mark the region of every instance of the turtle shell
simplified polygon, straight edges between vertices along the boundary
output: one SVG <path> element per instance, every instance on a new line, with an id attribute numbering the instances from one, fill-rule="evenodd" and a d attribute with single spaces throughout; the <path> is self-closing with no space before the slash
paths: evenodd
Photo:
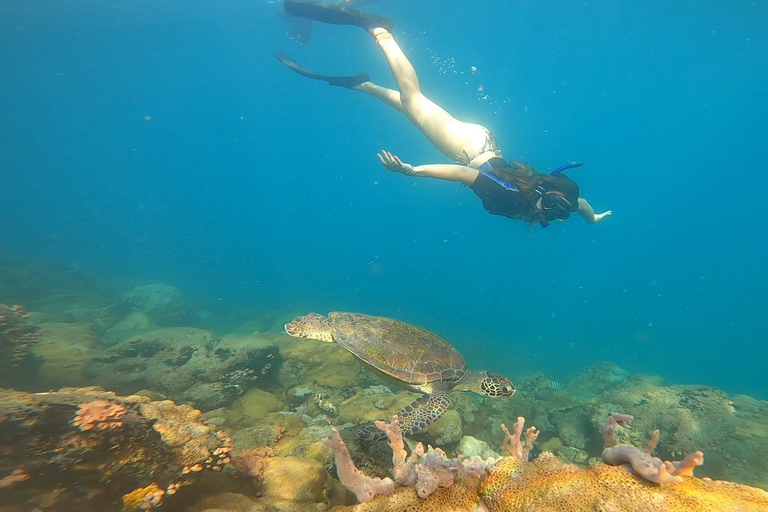
<path id="1" fill-rule="evenodd" d="M 388 318 L 353 313 L 331 312 L 328 317 L 334 341 L 341 345 L 374 369 L 406 385 L 417 387 L 438 381 L 455 382 L 462 378 L 466 370 L 466 363 L 457 350 L 440 337 L 422 328 Z"/>

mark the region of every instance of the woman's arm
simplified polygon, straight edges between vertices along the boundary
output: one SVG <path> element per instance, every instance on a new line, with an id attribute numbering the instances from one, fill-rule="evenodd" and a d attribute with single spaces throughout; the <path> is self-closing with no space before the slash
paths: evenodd
<path id="1" fill-rule="evenodd" d="M 399 157 L 389 152 L 383 150 L 377 155 L 382 165 L 390 171 L 416 177 L 426 177 L 458 182 L 468 185 L 472 185 L 479 174 L 477 170 L 473 168 L 457 164 L 433 164 L 414 166 L 410 164 L 402 162 Z"/>
<path id="2" fill-rule="evenodd" d="M 594 210 L 590 204 L 583 198 L 578 198 L 578 212 L 584 219 L 588 223 L 593 224 L 598 222 L 604 218 L 613 215 L 611 210 L 599 214 L 595 214 Z"/>

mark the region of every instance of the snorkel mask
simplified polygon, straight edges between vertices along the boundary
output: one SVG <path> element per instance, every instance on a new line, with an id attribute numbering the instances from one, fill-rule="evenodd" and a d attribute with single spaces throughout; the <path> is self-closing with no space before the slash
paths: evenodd
<path id="1" fill-rule="evenodd" d="M 548 191 L 543 185 L 539 185 L 533 190 L 540 195 L 541 209 L 547 220 L 540 221 L 540 225 L 545 228 L 549 225 L 549 220 L 554 220 L 565 221 L 570 217 L 570 213 L 576 210 L 577 206 L 574 206 L 566 197 L 555 191 Z M 564 171 L 568 169 L 580 167 L 584 165 L 583 163 L 575 163 L 562 166 L 549 173 L 552 176 L 557 176 Z"/>

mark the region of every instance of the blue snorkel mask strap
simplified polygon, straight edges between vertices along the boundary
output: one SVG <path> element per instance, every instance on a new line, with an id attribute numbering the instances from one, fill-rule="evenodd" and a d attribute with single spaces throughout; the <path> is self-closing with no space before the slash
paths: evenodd
<path id="1" fill-rule="evenodd" d="M 574 164 L 570 164 L 564 165 L 556 169 L 550 173 L 550 175 L 555 176 L 561 173 L 566 170 L 573 168 L 577 168 L 582 166 L 585 164 L 581 163 L 572 163 Z"/>

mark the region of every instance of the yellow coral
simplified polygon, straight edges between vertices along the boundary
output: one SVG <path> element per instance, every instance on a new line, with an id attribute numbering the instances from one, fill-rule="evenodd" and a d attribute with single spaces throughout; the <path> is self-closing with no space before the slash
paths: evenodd
<path id="1" fill-rule="evenodd" d="M 148 509 L 159 504 L 162 498 L 164 491 L 156 484 L 154 483 L 142 488 L 138 488 L 131 492 L 123 495 L 123 508 L 121 512 L 131 512 Z"/>
<path id="2" fill-rule="evenodd" d="M 378 496 L 372 501 L 355 505 L 351 507 L 334 507 L 331 512 L 351 511 L 357 512 L 456 512 L 482 510 L 477 508 L 479 503 L 478 488 L 479 480 L 472 478 L 456 481 L 452 486 L 445 488 L 440 488 L 426 499 L 419 498 L 414 487 L 398 487 L 394 493 L 386 496 Z"/>
<path id="3" fill-rule="evenodd" d="M 481 483 L 480 494 L 489 512 L 542 512 L 591 512 L 597 510 L 609 510 L 616 512 L 656 511 L 661 512 L 722 511 L 758 512 L 768 510 L 768 493 L 762 490 L 728 482 L 702 480 L 694 477 L 686 477 L 683 483 L 663 485 L 649 483 L 633 475 L 626 468 L 601 464 L 585 469 L 562 462 L 553 455 L 546 452 L 533 462 L 526 463 L 512 458 L 505 458 L 495 466 Z"/>
<path id="4" fill-rule="evenodd" d="M 562 462 L 550 453 L 544 453 L 532 462 L 525 462 L 513 457 L 505 457 L 495 465 L 477 486 L 477 480 L 465 479 L 448 488 L 439 489 L 427 499 L 419 499 L 413 487 L 399 487 L 392 495 L 378 496 L 373 500 L 350 507 L 337 507 L 333 511 L 376 512 L 455 512 L 484 510 L 488 512 L 591 512 L 600 511 L 625 512 L 768 512 L 768 491 L 729 482 L 704 480 L 693 477 L 685 477 L 682 483 L 663 485 L 650 483 L 635 476 L 622 466 L 609 466 L 601 463 L 586 469 Z"/>

